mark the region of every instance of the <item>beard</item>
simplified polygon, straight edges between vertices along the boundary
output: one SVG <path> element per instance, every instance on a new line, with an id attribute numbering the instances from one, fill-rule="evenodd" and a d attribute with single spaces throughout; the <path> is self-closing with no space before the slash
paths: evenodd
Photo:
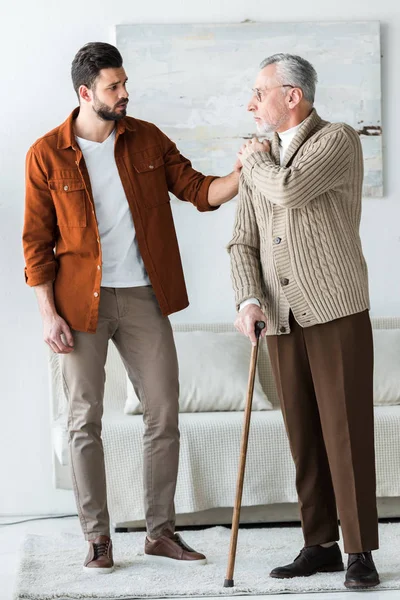
<path id="1" fill-rule="evenodd" d="M 119 102 L 112 107 L 110 107 L 103 103 L 99 102 L 98 98 L 94 94 L 94 99 L 93 110 L 101 120 L 106 121 L 118 121 L 126 116 L 126 107 L 128 103 L 128 99 Z M 116 108 L 123 106 L 125 108 L 117 111 Z"/>
<path id="2" fill-rule="evenodd" d="M 257 123 L 256 127 L 258 136 L 264 136 L 268 138 L 272 137 L 273 134 L 275 130 L 275 127 L 271 124 L 264 122 L 260 123 Z"/>
<path id="3" fill-rule="evenodd" d="M 257 123 L 257 131 L 260 136 L 265 136 L 270 137 L 288 120 L 289 116 L 288 112 L 286 110 L 282 110 L 281 113 L 274 123 L 271 123 L 264 121 Z"/>

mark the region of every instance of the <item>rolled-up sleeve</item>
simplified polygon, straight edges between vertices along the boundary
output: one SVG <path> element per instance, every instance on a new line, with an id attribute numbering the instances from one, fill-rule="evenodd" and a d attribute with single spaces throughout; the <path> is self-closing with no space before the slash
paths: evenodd
<path id="1" fill-rule="evenodd" d="M 217 210 L 220 206 L 211 206 L 208 202 L 208 190 L 213 180 L 219 178 L 216 176 L 207 176 L 198 171 L 193 168 L 191 162 L 181 154 L 176 146 L 165 134 L 158 130 L 161 137 L 164 156 L 164 160 L 168 189 L 177 197 L 181 200 L 192 203 L 200 212 Z"/>
<path id="2" fill-rule="evenodd" d="M 22 241 L 25 260 L 25 281 L 30 286 L 35 286 L 55 279 L 57 270 L 57 262 L 54 255 L 57 225 L 54 204 L 48 187 L 47 176 L 33 147 L 27 153 L 26 164 L 26 188 L 24 222 Z"/>

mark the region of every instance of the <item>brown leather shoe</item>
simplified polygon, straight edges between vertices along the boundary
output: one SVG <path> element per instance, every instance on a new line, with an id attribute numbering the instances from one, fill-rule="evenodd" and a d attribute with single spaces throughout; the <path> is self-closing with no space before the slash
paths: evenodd
<path id="1" fill-rule="evenodd" d="M 107 536 L 102 535 L 89 542 L 89 551 L 84 563 L 83 569 L 88 573 L 93 574 L 107 574 L 112 572 L 114 568 L 111 539 Z"/>
<path id="2" fill-rule="evenodd" d="M 146 536 L 145 545 L 145 556 L 146 560 L 156 563 L 180 564 L 185 564 L 193 566 L 202 565 L 206 564 L 206 557 L 202 554 L 197 552 L 188 546 L 183 540 L 179 534 L 175 533 L 174 535 L 170 536 L 166 534 L 154 541 L 150 541 Z"/>

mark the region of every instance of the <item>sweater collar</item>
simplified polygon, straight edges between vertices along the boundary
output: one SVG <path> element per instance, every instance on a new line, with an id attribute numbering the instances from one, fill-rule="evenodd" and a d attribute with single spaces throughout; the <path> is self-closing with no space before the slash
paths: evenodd
<path id="1" fill-rule="evenodd" d="M 282 132 L 278 132 L 279 142 L 280 140 L 280 145 L 285 148 L 288 148 L 292 140 L 295 136 L 297 132 L 300 128 L 303 122 L 302 120 L 302 122 L 295 126 Z"/>
<path id="2" fill-rule="evenodd" d="M 302 144 L 304 143 L 314 130 L 320 123 L 321 120 L 314 107 L 310 114 L 300 125 L 295 135 L 285 153 L 282 165 L 282 167 L 286 167 Z M 279 134 L 275 132 L 271 146 L 271 152 L 275 162 L 279 164 L 280 160 L 279 147 Z"/>

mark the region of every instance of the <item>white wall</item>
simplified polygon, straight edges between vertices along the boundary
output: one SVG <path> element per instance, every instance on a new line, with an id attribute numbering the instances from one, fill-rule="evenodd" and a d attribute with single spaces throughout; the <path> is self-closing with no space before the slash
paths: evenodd
<path id="1" fill-rule="evenodd" d="M 0 514 L 59 513 L 75 509 L 71 493 L 52 489 L 51 473 L 46 349 L 41 337 L 41 323 L 33 292 L 24 283 L 20 235 L 23 216 L 24 179 L 24 159 L 27 148 L 38 137 L 64 120 L 75 104 L 69 73 L 71 60 L 78 48 L 88 41 L 112 41 L 112 25 L 120 23 L 201 22 L 239 22 L 245 19 L 264 21 L 380 20 L 382 24 L 383 110 L 385 199 L 364 200 L 362 237 L 370 272 L 373 315 L 400 315 L 400 174 L 397 139 L 400 129 L 398 102 L 400 95 L 400 12 L 398 0 L 382 0 L 372 3 L 359 0 L 317 3 L 313 0 L 274 2 L 259 2 L 257 8 L 240 0 L 203 0 L 199 2 L 172 0 L 156 0 L 146 3 L 135 0 L 121 0 L 117 3 L 101 0 L 71 0 L 67 3 L 40 0 L 33 2 L 23 1 L 9 4 L 2 20 L 1 48 L 0 139 L 1 146 L 0 215 L 1 351 Z M 228 320 L 235 317 L 228 270 L 228 258 L 224 249 L 232 228 L 233 206 L 225 207 L 215 214 L 200 215 L 191 207 L 183 206 L 174 210 L 192 306 L 174 317 L 175 321 Z M 131 88 L 142 83 L 130 81 Z"/>

